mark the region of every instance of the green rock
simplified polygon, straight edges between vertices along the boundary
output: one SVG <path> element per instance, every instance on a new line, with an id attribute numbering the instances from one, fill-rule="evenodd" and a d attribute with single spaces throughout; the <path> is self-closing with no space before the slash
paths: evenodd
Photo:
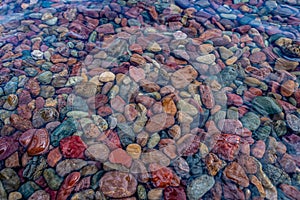
<path id="1" fill-rule="evenodd" d="M 54 169 L 50 168 L 44 170 L 43 175 L 45 179 L 45 180 L 50 188 L 53 190 L 58 190 L 63 180 L 63 179 L 59 177 L 56 173 Z"/>
<path id="2" fill-rule="evenodd" d="M 263 170 L 274 185 L 276 186 L 283 183 L 286 184 L 291 185 L 291 179 L 288 174 L 281 169 L 270 164 L 268 164 L 263 166 Z"/>
<path id="3" fill-rule="evenodd" d="M 97 33 L 98 32 L 94 31 L 90 34 L 88 41 L 91 42 L 95 42 L 97 37 Z"/>
<path id="4" fill-rule="evenodd" d="M 11 192 L 18 189 L 20 185 L 20 179 L 18 175 L 13 169 L 9 168 L 4 168 L 6 169 L 1 170 L 0 175 L 0 180 L 2 183 L 4 187 L 7 192 Z"/>
<path id="5" fill-rule="evenodd" d="M 238 109 L 237 107 L 230 107 L 227 111 L 227 119 L 234 119 L 238 120 L 239 116 Z"/>
<path id="6" fill-rule="evenodd" d="M 276 114 L 282 112 L 282 108 L 278 105 L 274 99 L 270 97 L 260 96 L 253 98 L 252 104 L 253 108 L 258 112 L 264 115 Z"/>
<path id="7" fill-rule="evenodd" d="M 141 200 L 146 200 L 147 198 L 147 193 L 145 187 L 142 185 L 138 185 L 137 190 L 138 199 Z"/>
<path id="8" fill-rule="evenodd" d="M 29 181 L 20 186 L 19 190 L 18 190 L 22 195 L 25 199 L 28 199 L 35 191 L 40 189 L 40 188 L 37 184 L 32 181 Z"/>
<path id="9" fill-rule="evenodd" d="M 198 114 L 198 111 L 196 107 L 195 107 L 191 104 L 183 100 L 179 100 L 177 104 L 177 109 L 180 111 L 187 113 L 189 115 L 194 116 Z"/>
<path id="10" fill-rule="evenodd" d="M 256 130 L 260 125 L 260 120 L 259 116 L 252 112 L 249 112 L 245 114 L 241 119 L 241 121 L 244 127 L 247 128 L 252 131 Z"/>
<path id="11" fill-rule="evenodd" d="M 203 175 L 195 179 L 188 185 L 187 190 L 187 196 L 189 200 L 196 200 L 200 199 L 203 195 L 211 189 L 215 183 L 215 181 L 213 177 L 207 175 Z"/>
<path id="12" fill-rule="evenodd" d="M 287 132 L 287 123 L 286 125 L 285 121 L 281 120 L 277 120 L 275 123 L 273 129 L 274 127 L 274 130 L 277 135 L 278 136 L 282 136 L 286 134 Z"/>
<path id="13" fill-rule="evenodd" d="M 52 72 L 48 71 L 46 71 L 44 72 L 39 75 L 38 74 L 37 80 L 42 84 L 50 84 L 53 76 Z"/>
<path id="14" fill-rule="evenodd" d="M 150 138 L 148 142 L 148 148 L 153 148 L 159 143 L 160 139 L 160 135 L 158 133 L 154 133 Z"/>
<path id="15" fill-rule="evenodd" d="M 99 181 L 102 176 L 103 176 L 104 172 L 105 171 L 100 171 L 98 172 L 94 175 L 92 176 L 91 183 L 91 188 L 96 189 L 99 187 Z"/>
<path id="16" fill-rule="evenodd" d="M 70 136 L 74 133 L 75 133 L 77 129 L 76 125 L 76 121 L 72 118 L 69 118 L 62 123 L 52 132 L 51 137 L 51 144 L 55 147 L 57 147 L 59 144 L 60 140 L 68 136 Z"/>
<path id="17" fill-rule="evenodd" d="M 269 136 L 271 132 L 272 128 L 269 126 L 264 126 L 259 128 L 254 132 L 254 134 L 253 135 L 256 140 L 263 140 L 265 141 Z"/>
<path id="18" fill-rule="evenodd" d="M 2 182 L 0 180 L 0 199 L 7 199 L 7 194 L 5 190 Z"/>

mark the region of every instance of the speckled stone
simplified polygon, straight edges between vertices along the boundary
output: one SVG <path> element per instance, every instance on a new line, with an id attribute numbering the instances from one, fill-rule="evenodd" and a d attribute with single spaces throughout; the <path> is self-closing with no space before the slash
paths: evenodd
<path id="1" fill-rule="evenodd" d="M 196 200 L 200 199 L 203 195 L 211 189 L 215 183 L 215 181 L 213 177 L 207 175 L 203 175 L 195 179 L 188 185 L 187 190 L 187 195 L 190 200 Z"/>

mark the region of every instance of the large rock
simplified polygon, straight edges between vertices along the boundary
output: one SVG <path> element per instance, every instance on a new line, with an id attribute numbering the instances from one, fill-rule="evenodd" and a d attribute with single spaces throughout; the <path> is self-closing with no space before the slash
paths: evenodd
<path id="1" fill-rule="evenodd" d="M 189 84 L 198 77 L 198 72 L 191 66 L 187 66 L 187 67 L 180 69 L 173 73 L 173 75 L 171 77 L 171 82 L 174 87 L 178 89 L 186 87 Z"/>

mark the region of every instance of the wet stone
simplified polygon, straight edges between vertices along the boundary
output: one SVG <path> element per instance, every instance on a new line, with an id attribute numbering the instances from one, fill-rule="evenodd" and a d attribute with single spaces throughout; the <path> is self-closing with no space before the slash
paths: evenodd
<path id="1" fill-rule="evenodd" d="M 43 108 L 34 113 L 32 119 L 32 123 L 35 128 L 39 128 L 50 122 L 56 121 L 58 119 L 59 115 L 58 111 L 54 108 L 52 107 L 48 107 L 50 108 Z"/>
<path id="2" fill-rule="evenodd" d="M 99 183 L 100 189 L 106 196 L 114 198 L 123 198 L 132 196 L 136 191 L 137 187 L 137 182 L 136 180 L 131 174 L 123 172 L 116 171 L 112 171 L 104 174 L 105 175 L 101 178 Z"/>
<path id="3" fill-rule="evenodd" d="M 20 185 L 20 179 L 17 174 L 13 169 L 9 168 L 6 168 L 0 171 L 0 180 L 2 183 L 6 191 L 9 192 L 13 191 L 18 189 Z"/>
<path id="4" fill-rule="evenodd" d="M 276 102 L 273 98 L 269 97 L 257 96 L 259 97 L 255 97 L 252 101 L 252 106 L 259 112 L 263 114 L 276 114 L 282 112 L 282 109 Z"/>
<path id="5" fill-rule="evenodd" d="M 55 170 L 51 168 L 48 168 L 44 170 L 43 174 L 44 178 L 48 185 L 52 190 L 58 190 L 63 180 L 63 179 L 56 174 Z"/>
<path id="6" fill-rule="evenodd" d="M 52 132 L 50 136 L 51 140 L 51 144 L 56 147 L 57 146 L 59 145 L 60 140 L 66 137 L 71 135 L 77 130 L 75 120 L 73 118 L 69 118 L 63 122 Z"/>
<path id="7" fill-rule="evenodd" d="M 85 151 L 87 147 L 86 145 L 79 136 L 74 135 L 62 139 L 61 141 L 60 139 L 60 149 L 62 153 L 62 155 L 66 158 L 84 158 L 84 151 Z"/>
<path id="8" fill-rule="evenodd" d="M 226 167 L 223 172 L 223 174 L 225 178 L 230 180 L 234 182 L 243 187 L 248 187 L 249 185 L 249 180 L 243 168 L 236 162 L 233 162 L 226 166 Z"/>
<path id="9" fill-rule="evenodd" d="M 243 125 L 243 127 L 247 128 L 252 131 L 255 131 L 260 125 L 260 120 L 259 116 L 252 112 L 249 112 L 245 114 L 241 119 L 241 121 Z"/>
<path id="10" fill-rule="evenodd" d="M 27 152 L 29 156 L 32 156 L 39 155 L 43 154 L 47 152 L 50 144 L 50 140 L 48 131 L 45 129 L 39 129 L 35 131 L 33 135 L 30 143 L 27 149 Z"/>
<path id="11" fill-rule="evenodd" d="M 203 175 L 195 179 L 188 185 L 187 190 L 187 195 L 188 199 L 193 200 L 197 200 L 200 198 L 212 188 L 215 183 L 215 181 L 213 177 L 207 175 Z"/>
<path id="12" fill-rule="evenodd" d="M 160 188 L 164 188 L 168 186 L 179 186 L 180 180 L 178 176 L 169 168 L 158 164 L 153 163 L 149 165 L 149 171 L 150 171 L 152 176 L 151 180 L 154 186 Z"/>
<path id="13" fill-rule="evenodd" d="M 85 166 L 88 163 L 84 160 L 80 159 L 65 159 L 57 164 L 56 169 L 56 173 L 57 171 L 58 175 L 62 176 L 62 177 L 69 173 L 73 171 L 78 170 Z"/>

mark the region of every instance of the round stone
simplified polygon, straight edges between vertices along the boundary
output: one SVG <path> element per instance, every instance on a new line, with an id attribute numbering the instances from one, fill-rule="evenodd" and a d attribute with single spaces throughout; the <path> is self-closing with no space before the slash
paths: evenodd
<path id="1" fill-rule="evenodd" d="M 213 177 L 207 175 L 203 175 L 195 179 L 188 185 L 187 190 L 187 196 L 189 200 L 198 200 L 207 192 L 212 188 L 215 183 L 215 181 Z"/>

